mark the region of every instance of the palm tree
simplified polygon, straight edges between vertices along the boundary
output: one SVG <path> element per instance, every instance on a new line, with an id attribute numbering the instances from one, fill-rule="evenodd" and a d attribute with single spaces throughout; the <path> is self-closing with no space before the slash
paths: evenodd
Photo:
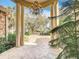
<path id="1" fill-rule="evenodd" d="M 79 52 L 78 48 L 79 44 L 78 45 L 79 37 L 79 33 L 78 35 L 79 31 L 79 20 L 77 20 L 77 18 L 79 11 L 78 12 L 79 8 L 79 1 L 77 0 L 73 0 L 71 1 L 69 0 L 64 3 L 63 4 L 62 9 L 64 14 L 69 16 L 66 17 L 72 16 L 71 17 L 73 18 L 74 15 L 74 20 L 70 21 L 68 20 L 67 22 L 63 22 L 65 23 L 55 28 L 50 32 L 55 33 L 59 34 L 60 35 L 56 38 L 58 39 L 52 40 L 49 42 L 53 45 L 51 46 L 57 46 L 64 47 L 62 49 L 64 50 L 58 55 L 57 59 L 79 59 Z M 64 19 L 66 20 L 69 18 Z"/>

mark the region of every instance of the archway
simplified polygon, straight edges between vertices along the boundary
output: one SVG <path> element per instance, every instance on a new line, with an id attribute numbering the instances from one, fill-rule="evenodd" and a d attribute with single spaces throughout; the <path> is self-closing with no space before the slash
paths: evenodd
<path id="1" fill-rule="evenodd" d="M 25 0 L 21 1 L 23 0 L 13 0 L 16 4 L 16 46 L 18 47 L 24 45 L 24 24 L 23 26 L 24 20 L 24 7 L 29 7 L 27 8 L 31 7 L 32 3 L 33 5 L 33 0 L 31 1 Z M 42 7 L 43 8 L 49 5 L 50 5 L 50 15 L 51 17 L 56 16 L 58 15 L 57 10 L 58 12 L 58 5 L 57 0 L 49 0 L 41 1 L 43 0 L 38 0 L 40 4 Z M 55 19 L 51 20 L 51 24 L 52 28 L 55 28 L 58 24 L 57 18 L 53 18 Z"/>

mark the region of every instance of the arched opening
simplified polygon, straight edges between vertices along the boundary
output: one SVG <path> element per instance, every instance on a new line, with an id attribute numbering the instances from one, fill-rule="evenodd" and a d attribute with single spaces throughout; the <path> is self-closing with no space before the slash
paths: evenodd
<path id="1" fill-rule="evenodd" d="M 24 33 L 25 31 L 24 36 L 24 43 L 27 44 L 35 44 L 35 42 L 38 36 L 50 36 L 50 33 L 48 33 L 51 29 L 51 20 L 48 19 L 48 18 L 50 15 L 50 7 L 48 6 L 45 8 L 43 8 L 42 13 L 37 15 L 33 14 L 32 13 L 29 8 L 25 8 L 24 14 L 25 12 L 24 19 Z M 33 38 L 32 39 L 32 37 L 33 37 Z M 35 37 L 35 38 L 34 39 L 34 37 Z"/>
<path id="2" fill-rule="evenodd" d="M 22 43 L 23 45 L 24 39 L 24 24 L 23 26 L 24 20 L 24 15 L 25 11 L 24 13 L 24 7 L 29 7 L 27 8 L 31 7 L 32 3 L 31 2 L 25 1 L 20 1 L 22 0 L 18 1 L 14 0 L 16 3 L 17 10 L 16 8 L 17 12 L 16 10 L 16 18 L 17 22 L 16 20 L 17 24 L 17 28 L 16 26 L 17 33 L 16 44 L 20 45 Z M 58 11 L 57 7 L 58 9 L 57 1 L 48 1 L 50 2 L 46 1 L 44 2 L 40 2 L 40 5 L 42 5 L 42 9 L 43 8 L 49 5 L 50 7 L 50 15 L 51 17 L 56 16 L 57 16 L 57 11 Z M 58 18 L 53 18 L 55 19 L 51 20 L 51 24 L 52 28 L 56 27 L 58 25 L 58 21 L 56 19 Z M 31 31 L 29 32 L 34 33 L 32 32 L 38 29 L 34 29 L 35 25 L 33 23 L 32 25 L 29 23 L 30 28 L 31 27 Z M 39 15 L 40 17 L 42 16 L 40 15 Z M 24 3 L 26 2 L 27 4 Z M 28 4 L 30 3 L 31 5 Z M 32 17 L 34 18 L 33 15 Z M 19 22 L 18 20 L 19 18 Z M 38 27 L 40 27 L 39 25 Z M 21 4 L 21 2 L 22 2 L 22 3 Z M 44 3 L 46 4 L 43 4 Z M 28 15 L 27 14 L 27 16 L 28 16 Z M 19 17 L 20 16 L 22 17 Z M 30 15 L 30 17 L 31 17 L 31 16 Z M 36 17 L 36 16 L 35 15 L 35 17 Z M 27 21 L 26 20 L 26 22 L 27 22 Z M 35 23 L 36 23 L 36 22 L 35 21 Z M 38 25 L 38 24 L 37 23 L 37 25 Z M 30 25 L 31 25 L 32 26 L 30 26 Z M 34 26 L 34 27 L 33 28 L 33 26 Z M 43 29 L 43 31 L 44 31 L 44 30 Z M 20 34 L 20 32 L 21 32 L 21 33 Z M 21 38 L 21 39 L 20 40 L 20 38 Z M 21 42 L 21 43 L 20 44 L 20 42 Z"/>

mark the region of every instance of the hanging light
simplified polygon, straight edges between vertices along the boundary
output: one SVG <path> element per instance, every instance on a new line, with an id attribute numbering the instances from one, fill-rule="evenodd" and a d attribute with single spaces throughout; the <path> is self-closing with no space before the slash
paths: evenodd
<path id="1" fill-rule="evenodd" d="M 38 1 L 34 1 L 31 7 L 31 10 L 32 14 L 39 15 L 37 14 L 41 14 L 43 10 L 42 10 L 41 6 Z"/>

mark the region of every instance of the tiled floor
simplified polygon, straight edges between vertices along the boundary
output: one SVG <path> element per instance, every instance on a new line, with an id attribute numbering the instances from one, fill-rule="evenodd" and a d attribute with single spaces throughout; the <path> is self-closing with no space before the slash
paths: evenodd
<path id="1" fill-rule="evenodd" d="M 57 49 L 51 48 L 48 44 L 48 43 L 50 39 L 46 37 L 47 38 L 43 37 L 40 37 L 42 38 L 38 38 L 36 42 L 36 45 L 26 45 L 22 47 L 17 48 L 13 48 L 5 52 L 0 55 L 0 59 L 55 59 L 58 54 L 60 50 L 61 49 Z"/>

